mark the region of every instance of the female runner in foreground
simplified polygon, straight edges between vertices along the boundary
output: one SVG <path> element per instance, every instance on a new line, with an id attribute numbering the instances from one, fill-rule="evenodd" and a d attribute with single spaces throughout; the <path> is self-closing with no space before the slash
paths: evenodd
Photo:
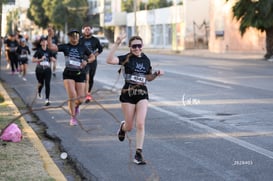
<path id="1" fill-rule="evenodd" d="M 159 70 L 152 73 L 151 63 L 149 59 L 142 51 L 143 42 L 141 37 L 137 36 L 132 36 L 129 41 L 129 46 L 130 52 L 124 55 L 114 56 L 115 52 L 125 37 L 118 37 L 109 54 L 107 58 L 107 64 L 122 65 L 123 74 L 125 79 L 125 83 L 123 87 L 121 92 L 120 99 L 122 110 L 124 115 L 125 121 L 122 121 L 118 132 L 118 137 L 120 141 L 124 141 L 125 137 L 125 133 L 132 130 L 135 120 L 136 124 L 136 151 L 134 159 L 134 163 L 139 164 L 147 164 L 143 158 L 142 151 L 144 141 L 145 129 L 145 121 L 147 112 L 148 104 L 148 91 L 146 85 L 146 81 L 150 81 L 154 80 L 158 76 L 165 74 L 163 71 Z"/>

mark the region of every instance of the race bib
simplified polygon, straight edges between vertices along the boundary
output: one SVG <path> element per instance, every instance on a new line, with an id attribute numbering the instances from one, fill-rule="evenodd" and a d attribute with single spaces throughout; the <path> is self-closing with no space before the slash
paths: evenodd
<path id="1" fill-rule="evenodd" d="M 133 75 L 131 75 L 130 80 L 138 83 L 145 83 L 146 82 L 146 78 L 144 77 Z"/>
<path id="2" fill-rule="evenodd" d="M 81 66 L 81 63 L 77 61 L 69 60 L 69 64 L 74 66 L 79 67 Z"/>
<path id="3" fill-rule="evenodd" d="M 41 62 L 40 61 L 40 65 L 45 66 L 50 66 L 49 62 L 45 61 Z"/>
<path id="4" fill-rule="evenodd" d="M 24 55 L 20 55 L 20 58 L 27 58 L 28 57 L 25 53 Z"/>

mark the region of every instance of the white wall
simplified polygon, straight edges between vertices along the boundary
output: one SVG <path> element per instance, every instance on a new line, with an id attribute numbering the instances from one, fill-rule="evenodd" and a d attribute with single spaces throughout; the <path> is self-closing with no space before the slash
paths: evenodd
<path id="1" fill-rule="evenodd" d="M 158 9 L 146 11 L 147 10 L 141 11 L 136 12 L 137 26 L 151 25 L 164 24 L 172 24 L 180 22 L 184 20 L 183 6 L 173 6 L 171 7 Z M 128 13 L 127 16 L 127 20 L 126 22 L 127 26 L 134 26 L 135 18 L 135 14 L 133 13 Z"/>
<path id="2" fill-rule="evenodd" d="M 198 24 L 196 25 L 201 25 L 204 21 L 209 22 L 210 18 L 209 9 L 209 1 L 211 0 L 184 0 L 184 10 L 185 14 L 184 15 L 185 19 L 185 23 L 186 31 L 185 30 L 186 35 L 193 32 L 193 22 L 195 22 Z"/>

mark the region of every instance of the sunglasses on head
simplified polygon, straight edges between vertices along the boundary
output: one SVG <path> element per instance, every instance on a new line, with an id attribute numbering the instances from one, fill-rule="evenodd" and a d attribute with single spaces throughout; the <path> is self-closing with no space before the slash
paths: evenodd
<path id="1" fill-rule="evenodd" d="M 142 48 L 142 44 L 134 44 L 130 46 L 132 47 L 131 48 L 135 49 L 138 48 L 140 48 L 138 49 Z"/>

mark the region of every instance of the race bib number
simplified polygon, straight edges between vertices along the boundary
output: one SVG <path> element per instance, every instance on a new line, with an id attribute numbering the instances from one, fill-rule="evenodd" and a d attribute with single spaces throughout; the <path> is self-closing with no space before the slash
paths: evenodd
<path id="1" fill-rule="evenodd" d="M 40 65 L 45 66 L 50 66 L 49 62 L 45 61 L 41 62 L 40 61 Z"/>
<path id="2" fill-rule="evenodd" d="M 69 60 L 69 64 L 74 66 L 79 67 L 81 66 L 81 63 L 77 61 Z"/>
<path id="3" fill-rule="evenodd" d="M 20 55 L 20 58 L 25 58 L 29 57 L 25 54 L 26 55 Z"/>
<path id="4" fill-rule="evenodd" d="M 16 47 L 11 47 L 10 50 L 10 52 L 15 52 L 16 51 Z"/>
<path id="5" fill-rule="evenodd" d="M 147 78 L 139 76 L 133 75 L 132 74 L 130 80 L 138 83 L 145 83 L 146 79 Z"/>

